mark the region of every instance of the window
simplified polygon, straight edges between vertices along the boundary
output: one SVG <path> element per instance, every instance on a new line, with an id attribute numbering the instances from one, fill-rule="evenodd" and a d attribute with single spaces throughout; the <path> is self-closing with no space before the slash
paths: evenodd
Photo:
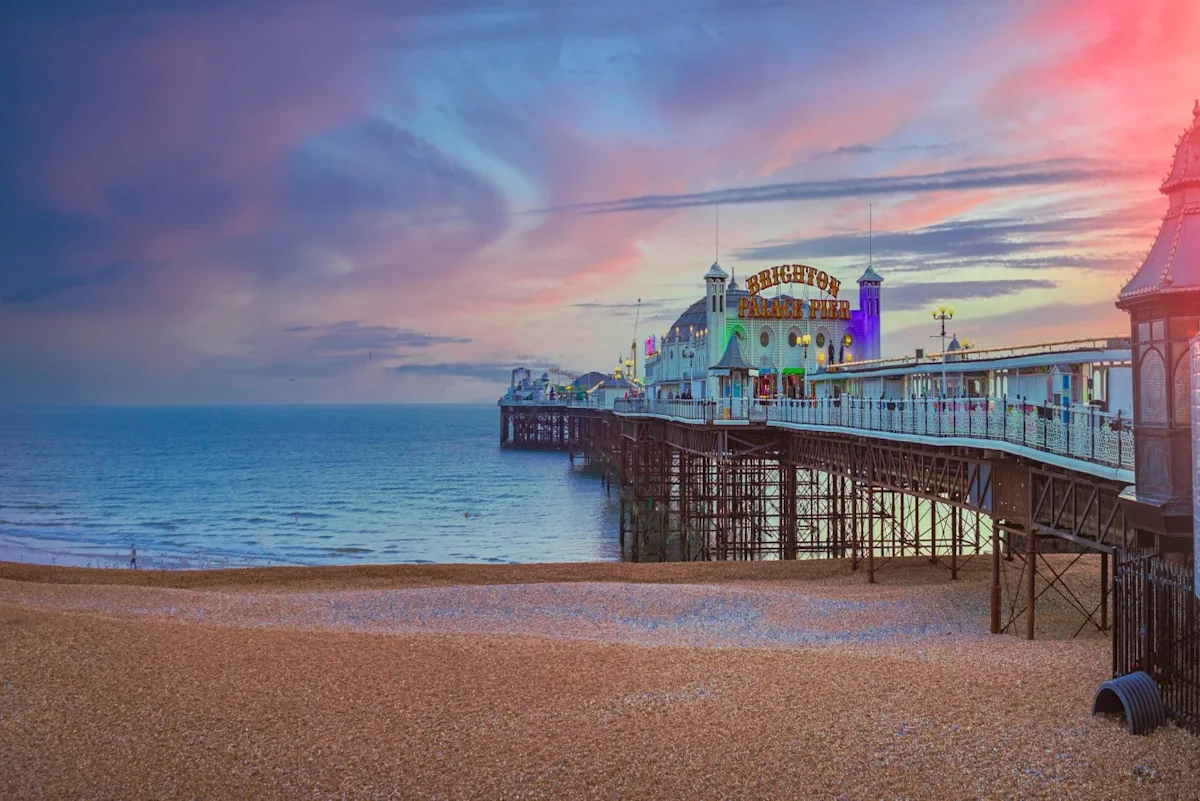
<path id="1" fill-rule="evenodd" d="M 1185 426 L 1191 424 L 1191 410 L 1189 402 L 1191 379 L 1187 348 L 1186 344 L 1182 344 L 1181 352 L 1174 368 L 1173 399 L 1174 416 L 1176 424 Z"/>
<path id="2" fill-rule="evenodd" d="M 762 347 L 767 347 L 770 343 L 770 336 L 768 330 L 763 330 L 760 334 L 760 343 Z"/>
<path id="3" fill-rule="evenodd" d="M 1166 369 L 1162 355 L 1156 350 L 1148 350 L 1142 358 L 1140 376 L 1140 413 L 1142 422 L 1159 423 L 1167 423 Z"/>
<path id="4" fill-rule="evenodd" d="M 818 332 L 816 339 L 816 346 L 819 348 L 825 346 L 825 334 L 822 332 Z"/>
<path id="5" fill-rule="evenodd" d="M 798 336 L 796 332 L 792 331 L 793 332 L 789 332 L 788 339 L 788 343 L 790 347 L 795 347 L 798 343 Z"/>

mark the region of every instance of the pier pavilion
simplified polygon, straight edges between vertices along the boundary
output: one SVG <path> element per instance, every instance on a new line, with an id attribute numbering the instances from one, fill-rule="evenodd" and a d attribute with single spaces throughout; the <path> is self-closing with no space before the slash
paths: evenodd
<path id="1" fill-rule="evenodd" d="M 715 262 L 704 276 L 706 295 L 689 306 L 661 337 L 652 338 L 646 342 L 645 383 L 647 396 L 658 399 L 709 399 L 739 397 L 805 398 L 811 394 L 807 378 L 831 366 L 880 357 L 881 277 L 870 266 L 857 280 L 857 308 L 852 307 L 850 293 L 840 279 L 818 268 L 801 264 L 776 265 L 751 275 L 742 287 Z M 733 396 L 742 386 L 729 378 L 718 365 L 726 361 L 733 339 L 749 371 L 745 394 Z"/>

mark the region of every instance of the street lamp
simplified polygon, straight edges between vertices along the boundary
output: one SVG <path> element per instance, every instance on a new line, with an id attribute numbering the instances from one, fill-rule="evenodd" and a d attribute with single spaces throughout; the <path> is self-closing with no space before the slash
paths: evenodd
<path id="1" fill-rule="evenodd" d="M 940 335 L 942 343 L 941 353 L 942 371 L 942 397 L 945 398 L 947 394 L 946 359 L 946 348 L 945 344 L 946 332 L 946 322 L 954 318 L 954 310 L 946 305 L 942 305 L 932 312 L 933 319 L 940 322 L 941 326 Z"/>
<path id="2" fill-rule="evenodd" d="M 686 376 L 688 380 L 687 386 L 689 399 L 692 397 L 692 385 L 694 381 L 694 376 L 693 359 L 695 355 L 695 350 L 690 347 L 685 347 L 681 353 L 681 357 L 687 359 L 688 367 Z"/>
<path id="3" fill-rule="evenodd" d="M 805 369 L 801 381 L 801 389 L 800 394 L 802 398 L 807 396 L 807 382 L 808 350 L 811 343 L 811 337 L 809 333 L 804 333 L 800 340 L 804 350 L 803 364 Z"/>

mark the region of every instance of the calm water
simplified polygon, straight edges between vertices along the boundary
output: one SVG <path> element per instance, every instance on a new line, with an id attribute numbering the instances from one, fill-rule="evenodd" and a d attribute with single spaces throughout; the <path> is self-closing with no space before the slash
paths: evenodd
<path id="1" fill-rule="evenodd" d="M 607 499 L 598 478 L 570 465 L 564 454 L 502 451 L 498 446 L 499 409 L 489 406 L 113 408 L 0 412 L 0 559 L 81 564 L 127 563 L 131 544 L 138 546 L 139 566 L 194 567 L 272 563 L 321 564 L 408 562 L 537 562 L 618 560 L 616 501 Z"/>

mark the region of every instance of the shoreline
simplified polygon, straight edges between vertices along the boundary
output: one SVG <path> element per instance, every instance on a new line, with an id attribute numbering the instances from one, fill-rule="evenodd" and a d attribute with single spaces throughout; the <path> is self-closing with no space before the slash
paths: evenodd
<path id="1" fill-rule="evenodd" d="M 106 585 L 193 589 L 219 588 L 332 589 L 407 588 L 465 585 L 598 582 L 679 584 L 686 583 L 767 582 L 831 579 L 853 575 L 847 559 L 807 559 L 794 561 L 655 563 L 608 562 L 571 562 L 504 564 L 448 563 L 404 563 L 382 564 L 246 567 L 167 570 L 66 566 L 0 561 L 0 580 L 65 585 Z M 893 560 L 888 566 L 893 576 L 934 569 L 922 556 Z M 879 571 L 880 582 L 887 582 L 884 571 Z M 973 574 L 979 568 L 969 565 Z"/>

